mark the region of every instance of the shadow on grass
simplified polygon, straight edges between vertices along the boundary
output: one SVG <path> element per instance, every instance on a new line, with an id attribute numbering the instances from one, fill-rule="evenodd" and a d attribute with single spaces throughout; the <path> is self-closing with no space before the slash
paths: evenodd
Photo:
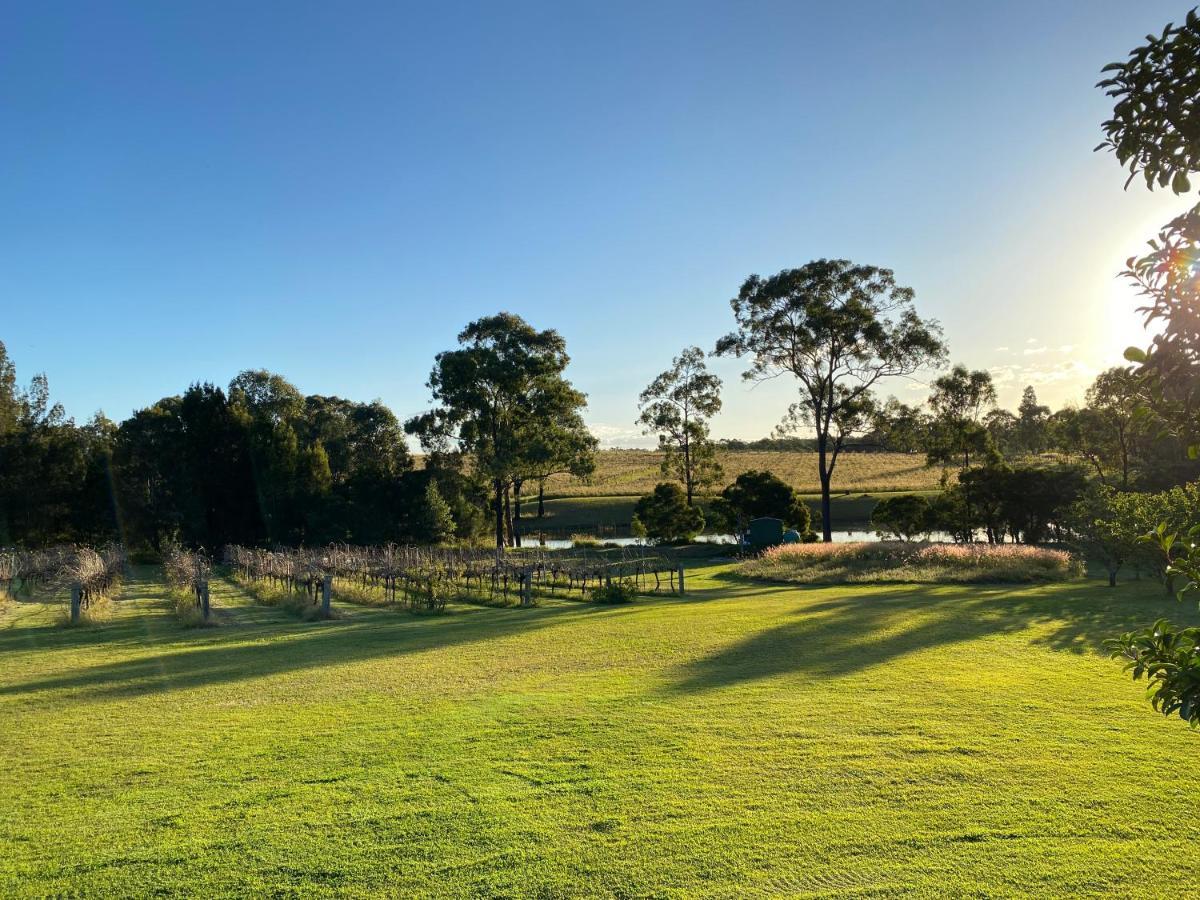
<path id="1" fill-rule="evenodd" d="M 412 616 L 401 611 L 359 607 L 344 619 L 304 623 L 275 608 L 243 605 L 236 609 L 237 627 L 191 630 L 180 626 L 154 578 L 134 578 L 128 592 L 138 597 L 118 604 L 143 604 L 101 627 L 75 630 L 42 625 L 0 629 L 0 657 L 9 651 L 111 647 L 136 656 L 1 686 L 0 696 L 26 696 L 45 691 L 64 691 L 80 699 L 129 697 L 217 685 L 257 677 L 492 640 L 593 616 L 622 615 L 659 606 L 733 600 L 796 600 L 784 623 L 754 633 L 680 669 L 671 691 L 699 691 L 795 672 L 832 677 L 858 672 L 927 648 L 1028 630 L 1030 642 L 1066 652 L 1097 652 L 1104 639 L 1164 616 L 1184 623 L 1196 619 L 1194 607 L 1163 599 L 1159 586 L 1146 582 L 1112 589 L 1086 582 L 1033 587 L 905 585 L 840 588 L 769 584 L 717 573 L 700 579 L 685 598 L 642 599 L 631 607 L 607 607 L 584 603 L 555 603 L 533 609 L 456 606 L 441 616 Z M 170 642 L 170 648 L 145 653 L 153 642 Z"/>
<path id="2" fill-rule="evenodd" d="M 0 696 L 23 696 L 45 691 L 69 691 L 79 698 L 127 698 L 153 693 L 210 686 L 280 673 L 404 654 L 524 633 L 583 616 L 604 616 L 613 610 L 591 604 L 559 604 L 532 608 L 496 608 L 457 606 L 442 616 L 413 616 L 400 611 L 362 608 L 346 618 L 306 623 L 271 607 L 246 608 L 245 612 L 263 611 L 265 617 L 242 627 L 201 630 L 184 630 L 169 611 L 160 616 L 132 616 L 87 632 L 37 627 L 13 629 L 0 634 L 0 655 L 13 648 L 68 649 L 72 647 L 135 643 L 167 639 L 175 640 L 177 649 L 80 669 L 22 683 L 0 686 Z"/>
<path id="3" fill-rule="evenodd" d="M 683 667 L 671 691 L 694 692 L 795 672 L 834 677 L 855 673 L 930 647 L 972 641 L 984 637 L 1030 631 L 1030 643 L 1076 653 L 1103 652 L 1103 640 L 1163 617 L 1188 623 L 1196 619 L 1195 607 L 1164 598 L 1160 586 L 1146 582 L 1122 585 L 1114 589 L 1083 581 L 1035 586 L 965 585 L 904 585 L 854 586 L 845 595 L 804 603 L 804 594 L 838 592 L 837 586 L 790 586 L 800 599 L 793 621 L 759 632 Z M 781 586 L 758 584 L 731 574 L 715 576 L 742 591 L 750 584 L 767 593 Z"/>

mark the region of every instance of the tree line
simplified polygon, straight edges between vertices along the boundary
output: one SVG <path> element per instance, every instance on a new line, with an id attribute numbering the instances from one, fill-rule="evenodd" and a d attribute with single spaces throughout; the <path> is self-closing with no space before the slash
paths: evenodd
<path id="1" fill-rule="evenodd" d="M 47 377 L 36 375 L 25 389 L 19 386 L 13 364 L 0 342 L 0 545 L 42 546 L 62 542 L 98 543 L 117 538 L 132 548 L 160 549 L 170 542 L 214 548 L 229 543 L 272 544 L 347 542 L 436 541 L 474 528 L 478 516 L 469 480 L 451 466 L 416 468 L 395 415 L 379 402 L 362 403 L 320 395 L 305 396 L 281 376 L 260 370 L 242 372 L 226 388 L 200 383 L 140 410 L 118 425 L 100 413 L 81 426 L 50 399 Z"/>

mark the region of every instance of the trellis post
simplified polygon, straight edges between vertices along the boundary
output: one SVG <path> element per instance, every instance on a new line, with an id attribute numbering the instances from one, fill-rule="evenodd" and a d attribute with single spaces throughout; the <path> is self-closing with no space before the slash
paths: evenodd
<path id="1" fill-rule="evenodd" d="M 679 594 L 682 595 L 685 593 L 684 584 L 684 567 L 681 562 L 678 566 L 678 586 Z"/>
<path id="2" fill-rule="evenodd" d="M 208 621 L 210 617 L 210 605 L 209 582 L 206 580 L 201 582 L 200 589 L 200 593 L 202 616 L 204 621 Z"/>
<path id="3" fill-rule="evenodd" d="M 80 614 L 82 590 L 80 583 L 76 582 L 71 585 L 70 612 L 70 623 L 75 624 L 79 623 Z"/>
<path id="4" fill-rule="evenodd" d="M 326 617 L 330 616 L 331 606 L 332 580 L 332 575 L 327 574 L 323 577 L 322 584 L 322 615 Z"/>

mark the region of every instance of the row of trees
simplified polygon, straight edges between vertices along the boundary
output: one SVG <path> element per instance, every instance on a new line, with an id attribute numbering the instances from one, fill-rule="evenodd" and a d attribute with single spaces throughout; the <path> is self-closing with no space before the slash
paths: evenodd
<path id="1" fill-rule="evenodd" d="M 118 536 L 134 547 L 160 548 L 174 541 L 193 546 L 414 542 L 424 544 L 486 531 L 489 512 L 497 547 L 520 544 L 523 488 L 535 483 L 540 501 L 545 480 L 556 473 L 586 476 L 594 469 L 595 440 L 581 418 L 586 399 L 563 375 L 569 360 L 560 334 L 534 329 L 517 316 L 505 312 L 470 323 L 458 337 L 458 347 L 438 355 L 428 383 L 437 407 L 402 424 L 382 402 L 360 403 L 336 397 L 303 395 L 281 376 L 260 370 L 241 372 L 226 389 L 202 383 L 136 412 L 119 426 L 100 415 L 79 427 L 50 401 L 47 378 L 37 375 L 26 389 L 19 388 L 14 367 L 0 343 L 0 544 L 38 545 L 71 540 L 95 542 Z M 416 436 L 426 453 L 423 468 L 415 467 L 404 432 Z"/>
<path id="2" fill-rule="evenodd" d="M 243 371 L 226 389 L 202 383 L 138 411 L 119 426 L 100 414 L 80 427 L 50 400 L 46 376 L 37 375 L 26 389 L 18 386 L 15 368 L 0 343 L 0 544 L 42 545 L 73 541 L 97 543 L 117 537 L 132 547 L 160 548 L 173 541 L 212 548 L 228 543 L 286 543 L 434 541 L 478 527 L 471 482 L 451 465 L 416 471 L 397 418 L 379 402 L 359 403 L 335 397 L 304 396 L 282 377 L 263 371 Z"/>
<path id="3" fill-rule="evenodd" d="M 773 377 L 786 369 L 800 379 L 804 399 L 788 409 L 780 433 L 811 428 L 821 474 L 824 530 L 829 537 L 829 492 L 838 457 L 850 445 L 924 454 L 929 463 L 944 466 L 947 494 L 924 518 L 929 530 L 947 532 L 961 540 L 972 540 L 977 530 L 991 541 L 1042 539 L 1048 530 L 1060 533 L 1065 510 L 1077 500 L 1085 479 L 1070 465 L 1042 471 L 1053 462 L 1006 464 L 1052 452 L 1060 459 L 1086 466 L 1100 483 L 1128 490 L 1164 489 L 1195 475 L 1196 463 L 1185 460 L 1178 441 L 1162 436 L 1140 412 L 1140 376 L 1119 366 L 1101 373 L 1087 390 L 1085 405 L 1053 411 L 1039 403 L 1034 387 L 1026 387 L 1016 412 L 999 408 L 992 375 L 957 365 L 935 379 L 926 404 L 879 403 L 870 387 L 886 376 L 905 373 L 912 365 L 937 363 L 942 353 L 935 326 L 922 323 L 907 309 L 884 325 L 884 312 L 911 302 L 911 292 L 893 286 L 890 273 L 822 261 L 807 274 L 751 281 L 736 301 L 743 330 L 721 342 L 717 352 L 741 352 L 753 358 L 750 379 Z M 659 438 L 663 475 L 679 483 L 689 508 L 722 477 L 708 421 L 720 408 L 721 381 L 706 369 L 703 350 L 691 346 L 641 393 L 639 424 Z M 1021 495 L 1021 485 L 1037 490 L 1053 508 L 1034 510 L 1034 501 Z M 680 513 L 675 533 L 703 519 Z M 664 508 L 665 492 L 646 508 Z M 822 317 L 820 302 L 837 306 Z"/>

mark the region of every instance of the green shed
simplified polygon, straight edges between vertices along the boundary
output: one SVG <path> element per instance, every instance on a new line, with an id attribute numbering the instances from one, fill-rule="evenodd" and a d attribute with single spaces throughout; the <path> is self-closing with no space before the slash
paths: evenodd
<path id="1" fill-rule="evenodd" d="M 770 517 L 761 517 L 749 521 L 746 533 L 746 541 L 749 546 L 759 548 L 773 546 L 783 542 L 783 523 L 781 519 Z"/>

